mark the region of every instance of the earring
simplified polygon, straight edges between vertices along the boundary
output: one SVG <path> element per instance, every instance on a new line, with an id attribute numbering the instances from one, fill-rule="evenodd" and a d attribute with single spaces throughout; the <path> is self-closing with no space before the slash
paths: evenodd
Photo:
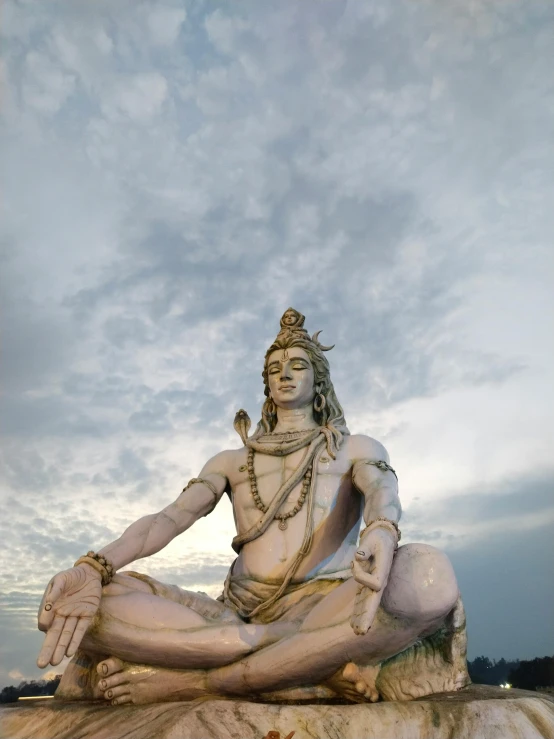
<path id="1" fill-rule="evenodd" d="M 313 403 L 313 407 L 316 412 L 321 413 L 326 406 L 326 398 L 322 393 L 318 393 L 315 397 Z"/>

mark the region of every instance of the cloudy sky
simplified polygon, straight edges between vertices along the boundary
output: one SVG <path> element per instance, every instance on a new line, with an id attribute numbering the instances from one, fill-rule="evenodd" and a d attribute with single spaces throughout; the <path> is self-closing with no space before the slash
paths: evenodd
<path id="1" fill-rule="evenodd" d="M 0 369 L 1 616 L 0 686 L 40 674 L 34 663 L 42 638 L 34 628 L 37 605 L 47 580 L 90 548 L 99 549 L 137 518 L 167 505 L 213 453 L 238 444 L 231 420 L 241 406 L 256 420 L 262 401 L 262 354 L 277 332 L 279 316 L 290 304 L 305 313 L 308 331 L 323 329 L 322 342 L 337 344 L 330 357 L 335 386 L 351 431 L 374 436 L 386 445 L 400 478 L 404 541 L 426 541 L 447 550 L 455 564 L 468 613 L 471 656 L 530 658 L 554 653 L 551 531 L 554 520 L 552 441 L 554 162 L 554 6 L 551 1 L 469 0 L 316 0 L 270 2 L 4 0 L 2 7 L 2 199 Z M 232 514 L 225 500 L 215 512 L 138 569 L 182 586 L 218 595 L 231 558 Z"/>

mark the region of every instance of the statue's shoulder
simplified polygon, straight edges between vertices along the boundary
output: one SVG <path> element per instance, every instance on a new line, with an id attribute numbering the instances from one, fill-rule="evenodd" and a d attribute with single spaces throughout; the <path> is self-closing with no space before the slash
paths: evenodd
<path id="1" fill-rule="evenodd" d="M 387 451 L 383 444 L 375 439 L 366 435 L 360 434 L 354 434 L 345 437 L 346 449 L 349 457 L 353 463 L 359 460 L 365 459 L 375 461 L 382 461 L 389 462 L 389 456 Z"/>
<path id="2" fill-rule="evenodd" d="M 239 459 L 246 458 L 247 454 L 247 450 L 245 446 L 241 446 L 233 449 L 229 449 L 223 450 L 216 455 L 223 461 L 227 461 L 232 464 L 236 462 L 238 458 Z"/>
<path id="3" fill-rule="evenodd" d="M 243 463 L 246 459 L 246 450 L 244 446 L 240 448 L 223 450 L 217 453 L 211 458 L 207 462 L 203 469 L 203 473 L 210 472 L 218 472 L 227 476 L 239 465 Z"/>

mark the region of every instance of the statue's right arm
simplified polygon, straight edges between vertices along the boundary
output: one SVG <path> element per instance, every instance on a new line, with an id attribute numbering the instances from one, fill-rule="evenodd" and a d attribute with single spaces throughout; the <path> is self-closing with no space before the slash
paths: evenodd
<path id="1" fill-rule="evenodd" d="M 171 540 L 194 524 L 199 518 L 211 512 L 223 494 L 228 484 L 227 470 L 232 452 L 224 452 L 210 459 L 198 476 L 208 483 L 197 482 L 184 490 L 176 501 L 158 513 L 143 517 L 128 528 L 117 540 L 101 549 L 99 553 L 107 557 L 116 570 L 136 560 L 150 555 L 163 549 Z M 49 664 L 54 666 L 60 663 L 64 656 L 72 657 L 97 612 L 102 596 L 101 576 L 96 569 L 84 562 L 54 576 L 48 585 L 43 596 L 38 615 L 38 627 L 47 634 L 36 664 L 42 668 Z"/>
<path id="2" fill-rule="evenodd" d="M 227 471 L 231 452 L 224 451 L 206 462 L 197 479 L 206 480 L 213 488 L 203 482 L 196 482 L 182 492 L 176 500 L 158 513 L 145 516 L 129 526 L 117 540 L 101 549 L 99 553 L 108 558 L 116 570 L 138 559 L 150 556 L 161 550 L 177 536 L 187 530 L 200 518 L 209 514 L 220 500 L 228 485 Z"/>

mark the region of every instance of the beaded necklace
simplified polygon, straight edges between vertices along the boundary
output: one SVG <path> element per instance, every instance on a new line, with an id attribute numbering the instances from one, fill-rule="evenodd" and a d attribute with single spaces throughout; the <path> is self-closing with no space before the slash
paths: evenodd
<path id="1" fill-rule="evenodd" d="M 312 474 L 312 470 L 310 466 L 302 479 L 302 489 L 296 505 L 289 512 L 275 515 L 274 518 L 279 521 L 279 529 L 283 531 L 287 529 L 287 519 L 294 517 L 302 508 L 309 492 Z M 266 513 L 268 509 L 261 499 L 259 495 L 256 476 L 254 470 L 254 449 L 248 448 L 247 465 L 248 475 L 250 482 L 250 487 L 252 496 L 257 507 L 262 513 Z"/>

